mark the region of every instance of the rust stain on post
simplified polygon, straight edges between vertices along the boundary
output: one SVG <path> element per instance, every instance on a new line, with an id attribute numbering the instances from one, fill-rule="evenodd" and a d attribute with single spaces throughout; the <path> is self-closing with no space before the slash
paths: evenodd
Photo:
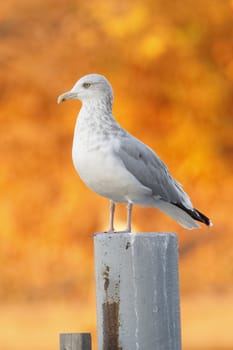
<path id="1" fill-rule="evenodd" d="M 113 302 L 111 303 L 107 302 L 103 304 L 103 325 L 104 345 L 103 350 L 122 350 L 122 347 L 120 347 L 118 342 L 119 340 L 119 302 Z"/>
<path id="2" fill-rule="evenodd" d="M 103 320 L 103 350 L 122 350 L 122 347 L 119 346 L 119 325 L 120 327 L 119 318 L 119 307 L 120 303 L 119 296 L 119 287 L 120 281 L 116 281 L 114 288 L 114 295 L 109 296 L 108 290 L 110 283 L 109 276 L 110 268 L 106 265 L 103 272 L 104 285 L 105 297 L 104 303 L 102 304 Z"/>
<path id="3" fill-rule="evenodd" d="M 105 292 L 107 292 L 109 285 L 109 266 L 105 266 L 104 273 L 103 271 L 104 284 L 104 288 Z"/>

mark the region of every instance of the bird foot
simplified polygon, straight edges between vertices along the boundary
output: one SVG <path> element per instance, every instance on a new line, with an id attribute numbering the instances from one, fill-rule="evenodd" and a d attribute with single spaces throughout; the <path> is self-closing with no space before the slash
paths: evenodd
<path id="1" fill-rule="evenodd" d="M 104 231 L 104 233 L 112 234 L 116 232 L 117 231 L 111 229 L 107 231 Z"/>
<path id="2" fill-rule="evenodd" d="M 110 230 L 103 232 L 106 233 L 112 234 L 115 233 L 113 234 L 122 233 L 131 233 L 131 230 L 126 229 L 126 230 L 117 231 L 115 230 Z"/>

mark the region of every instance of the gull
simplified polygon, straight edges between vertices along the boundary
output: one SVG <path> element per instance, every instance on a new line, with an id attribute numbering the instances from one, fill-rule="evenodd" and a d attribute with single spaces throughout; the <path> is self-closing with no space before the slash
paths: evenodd
<path id="1" fill-rule="evenodd" d="M 115 232 L 114 221 L 115 203 L 127 203 L 127 226 L 125 232 L 131 232 L 131 224 L 132 208 L 134 204 L 157 208 L 175 220 L 186 229 L 200 228 L 196 221 L 204 223 L 208 226 L 212 226 L 210 219 L 192 206 L 189 196 L 184 191 L 181 186 L 171 175 L 167 167 L 153 150 L 133 136 L 120 126 L 114 118 L 112 113 L 113 93 L 112 87 L 106 78 L 99 74 L 88 74 L 77 81 L 71 90 L 62 94 L 58 98 L 58 103 L 72 99 L 79 99 L 82 103 L 75 126 L 72 150 L 72 157 L 75 168 L 83 182 L 92 190 L 98 194 L 110 199 L 110 222 L 108 232 Z"/>

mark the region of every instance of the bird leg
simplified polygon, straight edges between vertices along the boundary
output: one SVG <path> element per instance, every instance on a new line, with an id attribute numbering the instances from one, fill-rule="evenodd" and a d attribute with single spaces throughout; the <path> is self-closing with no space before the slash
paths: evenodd
<path id="1" fill-rule="evenodd" d="M 111 199 L 110 202 L 110 220 L 108 233 L 113 233 L 114 231 L 114 218 L 115 208 L 115 204 Z"/>
<path id="2" fill-rule="evenodd" d="M 126 232 L 131 232 L 131 224 L 132 210 L 133 204 L 131 203 L 127 203 L 127 223 Z"/>

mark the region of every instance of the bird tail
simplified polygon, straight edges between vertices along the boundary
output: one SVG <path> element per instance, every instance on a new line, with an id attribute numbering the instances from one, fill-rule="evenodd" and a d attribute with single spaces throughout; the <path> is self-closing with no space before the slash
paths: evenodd
<path id="1" fill-rule="evenodd" d="M 187 229 L 193 229 L 201 227 L 196 223 L 195 219 L 196 220 L 199 221 L 207 225 L 208 226 L 212 226 L 212 223 L 209 218 L 208 218 L 203 214 L 196 209 L 195 208 L 191 209 L 186 208 L 186 207 L 179 203 L 180 204 L 174 203 L 169 203 L 161 200 L 156 203 L 156 207 L 171 217 L 176 221 L 182 226 Z"/>

